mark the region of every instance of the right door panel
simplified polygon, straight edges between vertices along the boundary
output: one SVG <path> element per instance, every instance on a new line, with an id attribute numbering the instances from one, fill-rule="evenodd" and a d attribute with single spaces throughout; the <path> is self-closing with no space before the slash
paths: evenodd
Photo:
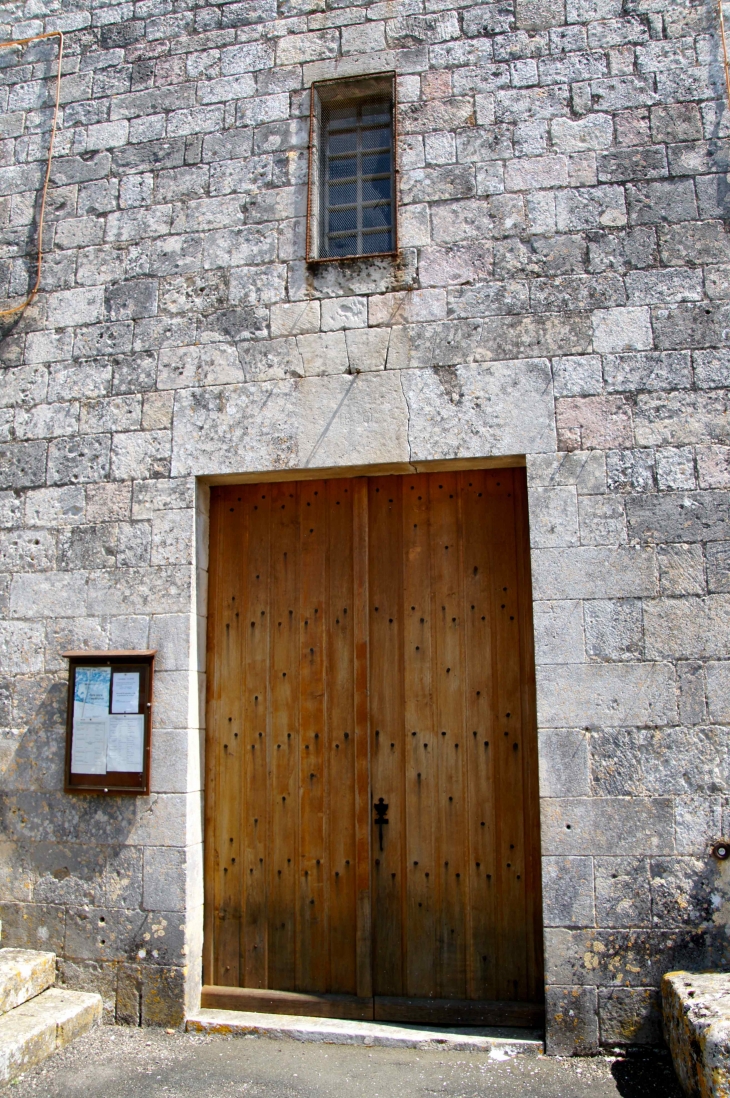
<path id="1" fill-rule="evenodd" d="M 373 985 L 376 1017 L 414 1020 L 537 1021 L 543 993 L 536 732 L 528 533 L 524 469 L 371 478 L 368 483 L 371 801 L 387 804 L 387 823 L 373 828 L 372 857 Z"/>

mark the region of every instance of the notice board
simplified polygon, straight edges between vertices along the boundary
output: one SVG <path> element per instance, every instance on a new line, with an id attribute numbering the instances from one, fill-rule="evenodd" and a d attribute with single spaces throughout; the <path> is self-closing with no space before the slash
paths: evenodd
<path id="1" fill-rule="evenodd" d="M 65 771 L 65 792 L 149 795 L 152 710 L 152 685 L 155 650 L 143 651 L 67 652 L 62 654 L 69 662 L 69 671 Z"/>

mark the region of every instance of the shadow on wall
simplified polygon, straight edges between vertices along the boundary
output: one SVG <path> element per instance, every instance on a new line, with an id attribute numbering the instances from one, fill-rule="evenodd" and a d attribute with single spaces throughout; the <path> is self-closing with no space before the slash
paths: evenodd
<path id="1" fill-rule="evenodd" d="M 52 950 L 58 955 L 60 980 L 66 987 L 102 993 L 107 1019 L 132 1024 L 176 1024 L 182 1016 L 185 951 L 184 917 L 178 912 L 145 911 L 144 882 L 144 852 L 161 823 L 174 826 L 175 820 L 165 820 L 165 797 L 103 797 L 64 794 L 66 681 L 48 683 L 45 679 L 40 696 L 32 696 L 39 683 L 23 683 L 31 695 L 20 708 L 34 715 L 0 759 L 0 913 L 4 946 Z"/>
<path id="2" fill-rule="evenodd" d="M 625 1098 L 684 1098 L 673 1069 L 670 1054 L 666 1049 L 648 1051 L 642 1050 L 627 1050 L 612 1065 L 611 1073 L 616 1083 L 618 1094 Z"/>

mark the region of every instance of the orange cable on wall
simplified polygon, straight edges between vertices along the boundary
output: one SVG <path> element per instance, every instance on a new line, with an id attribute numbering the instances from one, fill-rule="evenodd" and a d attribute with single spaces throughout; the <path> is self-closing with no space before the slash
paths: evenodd
<path id="1" fill-rule="evenodd" d="M 44 181 L 39 219 L 38 236 L 37 267 L 36 280 L 29 294 L 21 304 L 8 308 L 0 310 L 0 318 L 10 316 L 23 311 L 33 300 L 38 292 L 40 285 L 43 254 L 43 233 L 46 202 L 53 156 L 54 143 L 56 132 L 60 98 L 60 85 L 61 81 L 64 38 L 63 31 L 53 31 L 23 39 L 0 43 L 0 48 L 21 48 L 33 42 L 54 37 L 59 37 L 59 47 L 55 99 L 55 107 L 51 131 L 49 149 Z"/>

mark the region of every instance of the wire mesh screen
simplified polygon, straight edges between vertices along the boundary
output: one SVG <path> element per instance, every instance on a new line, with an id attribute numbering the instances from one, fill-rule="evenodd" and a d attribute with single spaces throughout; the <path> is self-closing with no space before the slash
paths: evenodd
<path id="1" fill-rule="evenodd" d="M 393 250 L 393 149 L 392 102 L 382 97 L 324 106 L 322 117 L 322 168 L 321 172 L 322 256 L 329 258 L 389 252 Z"/>

